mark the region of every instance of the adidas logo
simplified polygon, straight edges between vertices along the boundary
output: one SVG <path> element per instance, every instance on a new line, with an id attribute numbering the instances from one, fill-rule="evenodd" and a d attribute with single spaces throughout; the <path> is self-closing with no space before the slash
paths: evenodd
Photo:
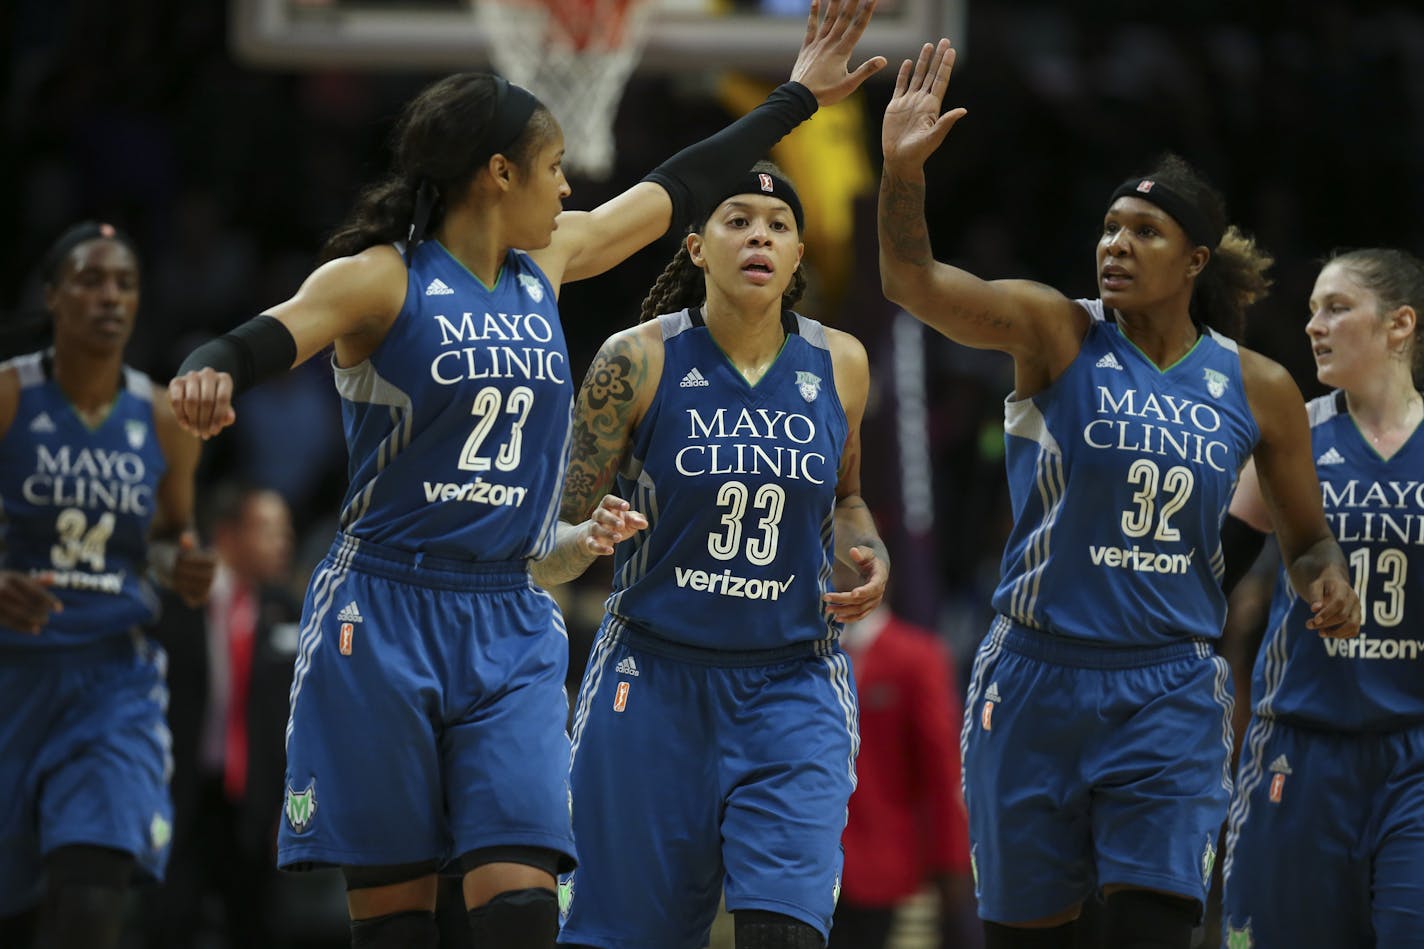
<path id="1" fill-rule="evenodd" d="M 1123 371 L 1123 367 L 1113 352 L 1108 352 L 1097 360 L 1095 364 L 1096 368 L 1108 368 Z"/>
<path id="2" fill-rule="evenodd" d="M 56 425 L 46 412 L 42 412 L 33 418 L 29 426 L 29 431 L 39 433 L 51 433 L 56 431 Z"/>
<path id="3" fill-rule="evenodd" d="M 991 682 L 985 694 L 985 701 L 996 702 L 1002 702 L 996 682 Z"/>
<path id="4" fill-rule="evenodd" d="M 362 617 L 355 602 L 352 601 L 338 613 L 338 621 L 345 622 L 358 623 L 362 622 Z"/>
<path id="5" fill-rule="evenodd" d="M 698 369 L 694 367 L 683 377 L 679 386 L 683 388 L 702 387 L 710 386 L 710 382 L 702 375 Z"/>
<path id="6" fill-rule="evenodd" d="M 1269 768 L 1269 772 L 1289 775 L 1293 773 L 1288 763 L 1286 756 L 1282 754 L 1273 761 Z"/>
<path id="7" fill-rule="evenodd" d="M 1317 465 L 1332 465 L 1343 464 L 1345 460 L 1335 447 L 1331 447 L 1315 461 Z"/>
<path id="8" fill-rule="evenodd" d="M 616 667 L 616 674 L 637 677 L 639 673 L 633 657 L 629 656 L 620 661 Z"/>
<path id="9" fill-rule="evenodd" d="M 455 291 L 438 278 L 434 278 L 427 287 L 425 295 L 429 296 L 436 295 L 453 295 Z"/>

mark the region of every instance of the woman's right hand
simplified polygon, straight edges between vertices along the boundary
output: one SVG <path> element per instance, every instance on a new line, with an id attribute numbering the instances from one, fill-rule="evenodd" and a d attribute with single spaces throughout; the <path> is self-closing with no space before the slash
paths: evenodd
<path id="1" fill-rule="evenodd" d="M 949 131 L 968 111 L 962 107 L 940 114 L 956 54 L 948 39 L 941 39 L 937 46 L 925 44 L 916 63 L 904 60 L 898 74 L 894 93 L 885 111 L 882 127 L 882 148 L 886 165 L 895 165 L 919 167 L 944 141 Z"/>
<path id="2" fill-rule="evenodd" d="M 168 388 L 168 396 L 178 422 L 183 429 L 203 439 L 208 439 L 236 421 L 236 415 L 232 406 L 233 380 L 229 374 L 206 368 L 189 372 L 172 380 Z"/>

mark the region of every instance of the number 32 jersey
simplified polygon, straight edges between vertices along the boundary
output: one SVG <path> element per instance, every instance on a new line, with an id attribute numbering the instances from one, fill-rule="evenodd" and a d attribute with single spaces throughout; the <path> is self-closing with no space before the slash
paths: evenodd
<path id="1" fill-rule="evenodd" d="M 17 411 L 0 444 L 0 497 L 3 501 L 3 568 L 48 578 L 51 593 L 63 603 L 38 636 L 0 626 L 0 646 L 42 649 L 77 645 L 128 632 L 155 617 L 158 603 L 147 578 L 148 534 L 157 503 L 157 486 L 167 467 L 153 426 L 152 382 L 144 374 L 124 366 L 122 385 L 106 418 L 92 430 L 82 421 L 51 376 L 49 354 L 34 353 L 11 360 L 6 366 L 18 374 L 20 389 Z"/>
<path id="2" fill-rule="evenodd" d="M 334 369 L 349 455 L 349 486 L 341 511 L 341 529 L 349 535 L 401 550 L 460 560 L 507 561 L 541 557 L 552 545 L 569 444 L 573 386 L 553 285 L 526 253 L 510 250 L 493 288 L 487 288 L 436 240 L 426 240 L 413 252 L 404 309 L 370 359 L 351 367 Z"/>
<path id="3" fill-rule="evenodd" d="M 1153 364 L 1106 315 L 1100 300 L 1078 301 L 1093 317 L 1077 357 L 1051 386 L 1031 398 L 1006 401 L 1006 459 L 1014 520 L 993 602 L 995 609 L 1021 623 L 1059 635 L 1120 647 L 1160 645 L 1189 637 L 1219 637 L 1227 605 L 1221 589 L 1220 527 L 1241 469 L 1260 436 L 1243 389 L 1239 351 L 1234 341 L 1207 328 L 1187 355 L 1165 370 Z"/>
<path id="4" fill-rule="evenodd" d="M 614 591 L 607 603 L 609 612 L 656 637 L 684 645 L 735 652 L 768 650 L 833 637 L 837 630 L 824 614 L 821 596 L 831 587 L 836 482 L 849 426 L 835 386 L 831 356 L 821 324 L 789 312 L 782 317 L 788 336 L 775 362 L 754 387 L 735 369 L 714 341 L 697 310 L 659 316 L 666 356 L 655 397 L 635 433 L 632 457 L 618 477 L 620 495 L 649 518 L 650 528 L 616 548 Z"/>

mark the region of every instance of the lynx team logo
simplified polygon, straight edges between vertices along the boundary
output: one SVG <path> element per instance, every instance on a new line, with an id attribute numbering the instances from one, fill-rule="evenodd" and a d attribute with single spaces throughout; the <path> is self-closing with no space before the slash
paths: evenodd
<path id="1" fill-rule="evenodd" d="M 294 832 L 300 834 L 308 829 L 314 817 L 317 806 L 314 779 L 304 791 L 297 792 L 288 786 L 286 794 L 285 815 Z"/>
<path id="2" fill-rule="evenodd" d="M 1228 380 L 1224 374 L 1218 371 L 1210 369 L 1204 369 L 1204 376 L 1209 394 L 1214 398 L 1220 398 L 1226 391 Z"/>
<path id="3" fill-rule="evenodd" d="M 1201 859 L 1201 866 L 1203 879 L 1205 884 L 1209 885 L 1217 853 L 1214 841 L 1209 835 Z"/>
<path id="4" fill-rule="evenodd" d="M 1228 924 L 1226 932 L 1226 949 L 1253 949 L 1254 943 L 1249 920 L 1244 927 L 1239 929 Z"/>
<path id="5" fill-rule="evenodd" d="M 820 377 L 806 371 L 796 371 L 796 382 L 798 390 L 805 401 L 809 403 L 814 401 L 819 394 L 821 383 Z"/>
<path id="6" fill-rule="evenodd" d="M 544 291 L 537 278 L 527 274 L 521 274 L 517 277 L 519 283 L 530 297 L 534 303 L 539 303 L 543 301 Z"/>
<path id="7" fill-rule="evenodd" d="M 136 451 L 142 448 L 146 440 L 147 426 L 143 421 L 136 419 L 130 419 L 125 422 L 125 432 L 128 443 L 132 449 Z"/>
<path id="8" fill-rule="evenodd" d="M 558 900 L 561 919 L 566 921 L 570 911 L 574 896 L 575 883 L 573 873 L 558 882 Z"/>

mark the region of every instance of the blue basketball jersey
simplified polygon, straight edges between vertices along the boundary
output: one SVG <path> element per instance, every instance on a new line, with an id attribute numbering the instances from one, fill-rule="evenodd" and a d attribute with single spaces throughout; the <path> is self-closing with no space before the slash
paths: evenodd
<path id="1" fill-rule="evenodd" d="M 51 578 L 50 591 L 64 604 L 38 636 L 0 626 L 0 647 L 50 648 L 76 645 L 127 632 L 156 617 L 157 599 L 147 579 L 148 534 L 157 503 L 156 488 L 167 466 L 154 430 L 151 381 L 144 374 L 124 366 L 123 384 L 108 415 L 98 427 L 90 430 L 51 377 L 49 354 L 35 353 L 13 359 L 7 365 L 19 374 L 20 392 L 16 415 L 0 443 L 0 497 L 3 501 L 3 567 Z"/>
<path id="2" fill-rule="evenodd" d="M 1111 646 L 1159 645 L 1185 637 L 1219 637 L 1227 605 L 1221 589 L 1220 528 L 1240 470 L 1260 436 L 1243 389 L 1239 353 L 1233 341 L 1207 328 L 1185 357 L 1161 370 L 1126 337 L 1098 300 L 1083 302 L 1092 320 L 1077 357 L 1051 386 L 1029 399 L 1007 399 L 1005 435 L 1007 467 L 1014 521 L 992 603 L 999 612 L 1033 628 Z"/>
<path id="3" fill-rule="evenodd" d="M 1363 610 L 1361 634 L 1355 639 L 1324 638 L 1304 626 L 1311 615 L 1308 604 L 1297 596 L 1284 574 L 1278 578 L 1265 639 L 1257 657 L 1253 678 L 1256 715 L 1334 731 L 1374 731 L 1399 729 L 1424 722 L 1424 431 L 1417 429 L 1390 459 L 1381 458 L 1362 435 L 1347 410 L 1344 393 L 1336 392 L 1309 402 L 1313 452 L 1327 518 L 1346 557 Z"/>
<path id="4" fill-rule="evenodd" d="M 620 494 L 649 519 L 649 528 L 617 547 L 614 590 L 607 603 L 608 612 L 662 639 L 708 649 L 755 651 L 835 637 L 839 629 L 823 613 L 822 595 L 830 588 L 833 559 L 833 518 L 840 461 L 849 426 L 837 392 L 824 327 L 811 319 L 788 313 L 786 344 L 758 384 L 751 386 L 717 346 L 696 310 L 659 316 L 665 351 L 664 368 L 653 401 L 634 435 L 632 457 L 617 479 Z"/>
<path id="5" fill-rule="evenodd" d="M 502 561 L 541 557 L 552 545 L 569 443 L 573 385 L 554 287 L 527 254 L 510 250 L 493 288 L 487 288 L 436 240 L 426 240 L 413 253 L 404 308 L 371 358 L 351 368 L 335 368 L 349 456 L 349 485 L 341 513 L 342 532 L 396 549 L 460 560 Z"/>

